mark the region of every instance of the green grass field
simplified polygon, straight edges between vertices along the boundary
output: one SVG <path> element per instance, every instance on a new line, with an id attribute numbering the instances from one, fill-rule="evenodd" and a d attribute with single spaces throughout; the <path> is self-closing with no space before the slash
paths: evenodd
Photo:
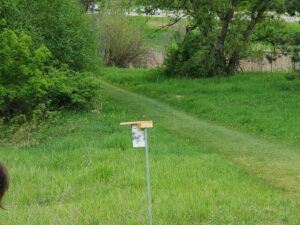
<path id="1" fill-rule="evenodd" d="M 227 127 L 256 134 L 262 137 L 294 145 L 300 148 L 300 78 L 290 81 L 285 78 L 286 73 L 246 73 L 226 78 L 196 79 L 174 78 L 168 79 L 148 70 L 108 69 L 104 73 L 104 79 L 105 79 L 123 88 L 159 99 L 177 108 L 210 121 L 214 121 Z"/>
<path id="2" fill-rule="evenodd" d="M 23 129 L 18 132 L 8 141 L 0 143 L 0 157 L 8 166 L 11 176 L 11 187 L 3 202 L 8 210 L 0 212 L 0 224 L 11 225 L 53 225 L 82 224 L 86 225 L 147 224 L 147 215 L 145 185 L 145 159 L 143 149 L 132 149 L 129 128 L 119 126 L 119 122 L 139 119 L 153 119 L 155 127 L 150 131 L 151 169 L 152 180 L 154 224 L 166 225 L 231 224 L 287 224 L 298 225 L 300 220 L 300 204 L 299 99 L 299 81 L 286 81 L 283 74 L 258 74 L 251 76 L 241 75 L 224 79 L 206 79 L 198 80 L 176 79 L 166 79 L 144 70 L 131 70 L 105 69 L 103 78 L 117 85 L 161 100 L 161 101 L 123 90 L 101 81 L 99 92 L 102 96 L 102 111 L 71 113 L 65 112 L 54 122 L 45 124 L 37 131 L 28 132 Z"/>

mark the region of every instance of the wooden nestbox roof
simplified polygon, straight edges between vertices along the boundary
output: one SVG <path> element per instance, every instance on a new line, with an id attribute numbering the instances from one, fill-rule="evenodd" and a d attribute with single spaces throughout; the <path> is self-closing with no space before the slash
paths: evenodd
<path id="1" fill-rule="evenodd" d="M 141 129 L 148 128 L 153 128 L 153 121 L 136 121 L 134 122 L 123 122 L 119 124 L 122 125 L 131 125 L 129 126 L 135 125 L 139 128 L 143 128 Z"/>

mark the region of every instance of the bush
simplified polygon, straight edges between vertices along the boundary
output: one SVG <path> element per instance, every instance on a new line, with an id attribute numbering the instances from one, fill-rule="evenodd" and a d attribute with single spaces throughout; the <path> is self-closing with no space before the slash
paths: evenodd
<path id="1" fill-rule="evenodd" d="M 73 108 L 85 108 L 90 102 L 95 93 L 94 92 L 95 87 L 88 74 L 72 72 L 65 67 L 59 66 L 57 62 L 52 59 L 52 54 L 48 48 L 44 45 L 35 48 L 31 37 L 23 32 L 19 34 L 12 30 L 5 28 L 0 31 L 0 117 L 7 121 L 17 117 L 25 121 L 31 118 L 34 113 L 38 110 L 45 112 L 48 110 L 56 110 L 62 107 Z"/>
<path id="2" fill-rule="evenodd" d="M 84 13 L 81 3 L 77 0 L 29 0 L 25 1 L 21 0 L 12 0 L 8 1 L 4 0 L 0 0 L 0 18 L 5 19 L 9 28 L 16 30 L 24 31 L 29 34 L 32 38 L 35 46 L 46 45 L 52 53 L 54 58 L 63 63 L 67 64 L 71 69 L 80 71 L 89 69 L 97 62 L 95 61 L 100 58 L 97 55 L 97 37 L 91 22 L 91 18 Z"/>
<path id="3" fill-rule="evenodd" d="M 140 63 L 144 60 L 147 55 L 147 49 L 144 48 L 144 38 L 142 30 L 140 26 L 135 24 L 131 24 L 125 16 L 111 15 L 106 15 L 100 20 L 102 20 L 100 28 L 101 32 L 101 37 L 100 42 L 101 46 L 100 48 L 106 65 L 110 66 L 123 67 L 127 67 L 131 64 L 135 65 Z"/>
<path id="4" fill-rule="evenodd" d="M 91 74 L 79 72 L 89 70 L 95 65 L 95 61 L 99 59 L 97 52 L 98 43 L 97 35 L 91 22 L 91 17 L 85 14 L 79 1 L 75 0 L 25 0 L 0 0 L 0 121 L 15 121 L 19 124 L 36 117 L 48 117 L 52 112 L 61 108 L 80 109 L 89 106 L 95 94 L 95 86 Z"/>
<path id="5" fill-rule="evenodd" d="M 166 66 L 164 71 L 167 76 L 178 76 L 199 77 L 203 77 L 222 76 L 226 75 L 225 65 L 220 65 L 221 61 L 216 58 L 212 57 L 210 50 L 205 41 L 201 39 L 197 32 L 193 32 L 186 35 L 185 40 L 182 42 L 176 44 L 169 48 L 165 62 L 165 66 Z"/>

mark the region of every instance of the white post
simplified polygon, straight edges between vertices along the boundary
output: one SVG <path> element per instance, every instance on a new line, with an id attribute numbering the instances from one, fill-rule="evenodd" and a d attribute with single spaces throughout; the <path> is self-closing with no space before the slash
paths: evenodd
<path id="1" fill-rule="evenodd" d="M 145 135 L 145 141 L 146 159 L 146 168 L 147 184 L 147 188 L 148 206 L 148 213 L 149 225 L 152 225 L 152 201 L 151 192 L 150 173 L 149 156 L 149 147 L 147 133 L 147 129 L 144 129 Z"/>

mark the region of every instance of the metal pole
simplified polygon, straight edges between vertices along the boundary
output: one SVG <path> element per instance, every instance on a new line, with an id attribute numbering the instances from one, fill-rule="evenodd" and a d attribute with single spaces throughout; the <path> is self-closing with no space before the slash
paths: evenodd
<path id="1" fill-rule="evenodd" d="M 152 225 L 152 203 L 151 192 L 150 175 L 149 157 L 149 149 L 147 133 L 147 129 L 145 129 L 145 140 L 146 158 L 146 170 L 147 182 L 147 186 L 148 204 L 148 211 L 149 225 Z"/>

